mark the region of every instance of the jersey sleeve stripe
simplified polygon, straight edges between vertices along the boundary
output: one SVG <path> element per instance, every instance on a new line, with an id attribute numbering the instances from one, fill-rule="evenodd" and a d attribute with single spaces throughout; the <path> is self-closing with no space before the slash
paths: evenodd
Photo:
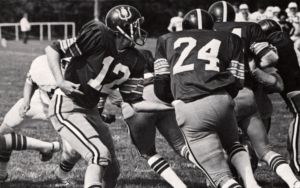
<path id="1" fill-rule="evenodd" d="M 244 79 L 245 75 L 244 77 L 244 64 L 240 63 L 237 61 L 231 61 L 231 65 L 230 66 L 227 70 L 231 72 L 233 75 L 235 77 L 239 79 Z"/>
<path id="2" fill-rule="evenodd" d="M 64 46 L 63 48 L 63 43 L 60 39 L 59 41 L 61 50 L 64 52 L 62 53 L 66 53 Z"/>
<path id="3" fill-rule="evenodd" d="M 269 45 L 269 43 L 267 42 L 258 42 L 260 43 L 256 43 L 252 44 L 250 48 L 253 53 L 257 55 L 258 54 L 264 49 L 268 47 Z"/>

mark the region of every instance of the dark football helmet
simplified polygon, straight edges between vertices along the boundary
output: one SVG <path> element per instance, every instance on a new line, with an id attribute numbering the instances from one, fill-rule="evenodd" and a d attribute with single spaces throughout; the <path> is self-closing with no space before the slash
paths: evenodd
<path id="1" fill-rule="evenodd" d="M 114 7 L 107 13 L 105 21 L 106 25 L 115 32 L 120 33 L 135 44 L 140 45 L 140 46 L 144 45 L 147 37 L 147 32 L 144 30 L 140 28 L 140 26 L 144 21 L 144 17 L 142 17 L 139 11 L 135 8 L 131 6 L 127 5 L 119 5 Z"/>
<path id="2" fill-rule="evenodd" d="M 213 20 L 212 16 L 206 11 L 201 9 L 194 9 L 187 13 L 183 19 L 182 26 L 184 31 L 185 30 L 196 29 L 200 29 L 213 30 L 214 23 Z"/>
<path id="3" fill-rule="evenodd" d="M 258 24 L 259 24 L 266 35 L 267 36 L 274 32 L 278 31 L 282 31 L 282 29 L 279 23 L 274 20 L 270 19 L 265 19 L 258 22 Z"/>
<path id="4" fill-rule="evenodd" d="M 229 3 L 225 1 L 219 1 L 210 6 L 210 7 L 208 11 L 212 16 L 214 20 L 214 22 L 222 22 L 235 21 L 235 14 L 236 14 L 232 5 Z"/>

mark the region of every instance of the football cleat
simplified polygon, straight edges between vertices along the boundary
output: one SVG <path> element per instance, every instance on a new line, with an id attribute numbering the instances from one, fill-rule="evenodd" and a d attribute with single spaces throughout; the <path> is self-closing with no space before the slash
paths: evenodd
<path id="1" fill-rule="evenodd" d="M 0 182 L 4 182 L 5 181 L 8 179 L 8 172 L 4 178 L 0 178 Z"/>
<path id="2" fill-rule="evenodd" d="M 71 186 L 76 184 L 76 182 L 71 178 L 70 177 L 64 178 L 59 175 L 59 168 L 60 167 L 56 168 L 55 173 L 54 171 L 57 180 L 59 181 L 61 187 L 62 186 Z"/>
<path id="3" fill-rule="evenodd" d="M 40 152 L 40 159 L 42 162 L 46 162 L 52 159 L 53 154 L 56 152 L 60 151 L 61 147 L 60 143 L 57 141 L 56 142 L 52 142 L 52 148 L 50 152 L 48 153 L 44 153 Z"/>

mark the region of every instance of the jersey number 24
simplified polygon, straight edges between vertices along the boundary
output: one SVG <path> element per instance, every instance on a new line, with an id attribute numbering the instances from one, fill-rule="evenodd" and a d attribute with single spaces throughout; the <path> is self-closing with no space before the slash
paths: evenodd
<path id="1" fill-rule="evenodd" d="M 219 63 L 219 59 L 217 58 L 219 51 L 220 46 L 222 42 L 216 39 L 212 39 L 212 40 L 202 47 L 198 52 L 197 59 L 200 59 L 209 61 L 209 63 L 205 65 L 205 70 L 210 71 L 218 71 L 219 73 L 219 68 L 217 64 Z M 182 43 L 188 43 L 188 46 L 184 48 L 178 60 L 175 64 L 173 68 L 173 75 L 183 72 L 187 71 L 191 71 L 194 70 L 194 64 L 182 65 L 184 61 L 188 56 L 191 51 L 196 47 L 197 41 L 197 40 L 191 37 L 184 37 L 176 40 L 174 44 L 174 49 L 180 47 Z"/>

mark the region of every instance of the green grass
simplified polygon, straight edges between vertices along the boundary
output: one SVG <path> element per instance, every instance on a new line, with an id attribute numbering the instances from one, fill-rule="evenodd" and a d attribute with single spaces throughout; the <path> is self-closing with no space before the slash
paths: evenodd
<path id="1" fill-rule="evenodd" d="M 50 43 L 47 41 L 30 41 L 26 46 L 22 42 L 8 41 L 8 48 L 0 47 L 0 117 L 1 122 L 6 113 L 17 101 L 21 97 L 27 71 L 28 71 L 32 60 L 39 55 L 44 54 L 44 48 Z M 140 158 L 131 143 L 123 120 L 119 109 L 108 104 L 106 107 L 106 111 L 115 113 L 120 118 L 114 123 L 109 126 L 115 143 L 116 151 L 117 156 L 120 162 L 121 170 L 121 174 L 119 178 L 119 188 L 150 188 L 154 187 L 161 188 L 171 187 L 157 175 L 151 171 L 144 160 Z M 60 187 L 54 176 L 53 171 L 58 167 L 60 154 L 55 154 L 53 158 L 50 162 L 43 163 L 39 161 L 38 152 L 34 151 L 19 151 L 13 153 L 9 166 L 9 177 L 8 181 L 0 184 L 0 188 L 37 188 Z M 197 188 L 200 187 L 205 187 L 204 175 L 197 169 L 175 154 L 167 144 L 165 140 L 158 134 L 156 143 L 158 152 L 169 161 L 175 171 L 189 187 Z M 272 127 L 269 135 L 270 141 L 275 150 L 287 158 L 286 146 L 287 130 L 292 117 L 285 108 L 285 105 L 278 94 L 271 96 L 274 103 L 274 110 L 272 122 Z M 59 136 L 54 130 L 49 122 L 45 121 L 25 123 L 18 132 L 24 135 L 33 137 L 47 141 L 60 140 Z M 265 188 L 280 188 L 287 187 L 268 167 L 260 167 L 255 174 L 257 181 Z M 83 182 L 86 164 L 82 159 L 75 167 L 72 174 L 79 187 L 83 187 Z M 153 39 L 149 39 L 147 44 L 142 48 L 148 48 L 154 53 L 156 41 Z"/>

